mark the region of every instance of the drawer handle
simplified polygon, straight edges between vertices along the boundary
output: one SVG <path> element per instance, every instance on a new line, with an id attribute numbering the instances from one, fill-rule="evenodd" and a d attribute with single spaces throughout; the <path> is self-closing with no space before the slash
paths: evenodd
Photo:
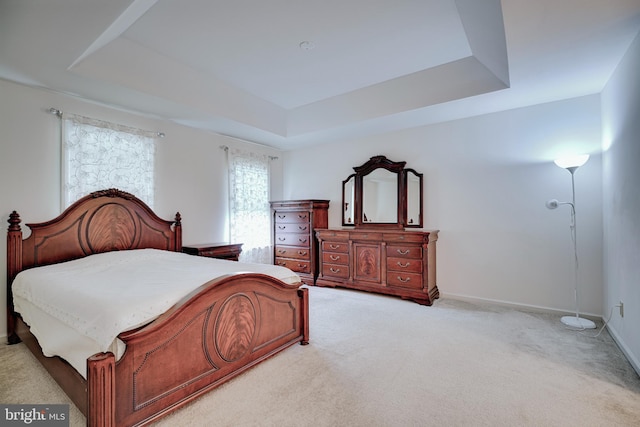
<path id="1" fill-rule="evenodd" d="M 397 249 L 397 252 L 402 255 L 406 255 L 410 253 L 410 250 L 409 249 L 405 250 Z"/>
<path id="2" fill-rule="evenodd" d="M 333 273 L 338 273 L 342 270 L 339 268 L 333 269 L 335 268 L 331 267 L 330 266 L 330 271 Z"/>
<path id="3" fill-rule="evenodd" d="M 305 243 L 307 242 L 307 239 L 305 238 L 299 238 L 298 240 L 300 241 L 298 242 Z"/>
<path id="4" fill-rule="evenodd" d="M 298 254 L 301 255 L 307 255 L 307 252 L 305 251 L 298 251 Z"/>
<path id="5" fill-rule="evenodd" d="M 402 268 L 406 268 L 412 263 L 408 262 L 404 264 L 400 263 L 398 260 L 397 265 Z"/>
<path id="6" fill-rule="evenodd" d="M 334 261 L 336 261 L 340 259 L 342 257 L 338 256 L 330 255 L 330 259 Z"/>
<path id="7" fill-rule="evenodd" d="M 298 218 L 301 219 L 305 219 L 308 217 L 304 214 L 298 214 Z"/>
<path id="8" fill-rule="evenodd" d="M 335 250 L 336 249 L 340 248 L 342 246 L 340 245 L 334 245 L 330 244 L 329 246 L 330 248 Z"/>
<path id="9" fill-rule="evenodd" d="M 299 230 L 307 230 L 307 226 L 299 226 L 299 228 L 298 226 Z"/>
<path id="10" fill-rule="evenodd" d="M 278 215 L 279 218 L 282 219 L 286 218 L 286 215 Z"/>
<path id="11" fill-rule="evenodd" d="M 283 249 L 277 251 L 279 252 L 277 253 L 281 254 L 285 254 L 286 252 L 286 250 L 281 250 Z"/>
<path id="12" fill-rule="evenodd" d="M 278 237 L 278 240 L 283 241 L 285 241 L 287 239 L 283 237 Z"/>
<path id="13" fill-rule="evenodd" d="M 304 264 L 298 263 L 298 267 L 301 268 L 306 268 L 306 265 Z"/>
<path id="14" fill-rule="evenodd" d="M 278 262 L 277 264 L 281 266 L 286 266 L 286 263 L 284 262 Z"/>
<path id="15" fill-rule="evenodd" d="M 279 229 L 282 230 L 286 229 L 286 226 L 278 226 Z"/>
<path id="16" fill-rule="evenodd" d="M 397 279 L 401 282 L 406 283 L 410 281 L 411 279 L 412 278 L 408 277 L 405 279 L 401 278 L 403 277 L 397 276 Z"/>

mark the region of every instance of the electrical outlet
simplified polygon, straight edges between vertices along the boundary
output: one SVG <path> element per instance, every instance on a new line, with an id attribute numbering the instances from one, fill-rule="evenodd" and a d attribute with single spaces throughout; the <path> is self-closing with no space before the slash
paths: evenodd
<path id="1" fill-rule="evenodd" d="M 624 306 L 622 301 L 620 301 L 619 306 L 619 312 L 621 317 L 624 317 Z"/>

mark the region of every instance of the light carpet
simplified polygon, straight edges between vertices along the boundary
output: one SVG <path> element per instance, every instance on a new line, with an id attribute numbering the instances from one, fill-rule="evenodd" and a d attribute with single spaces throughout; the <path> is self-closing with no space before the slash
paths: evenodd
<path id="1" fill-rule="evenodd" d="M 640 426 L 640 379 L 607 332 L 568 330 L 556 315 L 482 303 L 473 303 L 441 298 L 430 308 L 392 297 L 346 290 L 310 287 L 310 345 L 295 345 L 156 423 L 160 426 L 585 426 Z M 0 403 L 70 403 L 68 399 L 23 345 L 0 346 Z M 72 404 L 71 426 L 83 426 L 86 420 Z"/>

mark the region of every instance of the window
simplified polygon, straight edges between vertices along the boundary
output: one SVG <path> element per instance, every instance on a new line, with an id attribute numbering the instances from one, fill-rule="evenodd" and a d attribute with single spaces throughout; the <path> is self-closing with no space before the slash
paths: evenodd
<path id="1" fill-rule="evenodd" d="M 270 182 L 270 165 L 268 156 L 225 147 L 223 147 L 227 152 L 229 168 L 229 208 L 230 242 L 244 243 L 239 261 L 259 263 L 271 263 L 272 255 L 269 194 Z"/>
<path id="2" fill-rule="evenodd" d="M 62 117 L 63 121 L 63 204 L 65 208 L 80 198 L 94 191 L 109 188 L 116 188 L 133 194 L 153 208 L 154 196 L 155 138 L 158 134 L 89 118 L 65 113 Z"/>

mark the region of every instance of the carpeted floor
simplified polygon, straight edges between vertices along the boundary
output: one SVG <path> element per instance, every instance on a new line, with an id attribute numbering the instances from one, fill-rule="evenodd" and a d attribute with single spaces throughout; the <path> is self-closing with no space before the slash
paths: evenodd
<path id="1" fill-rule="evenodd" d="M 548 313 L 528 312 L 495 305 L 471 303 L 442 298 L 430 308 L 391 297 L 344 290 L 310 287 L 311 345 L 292 347 L 158 422 L 158 426 L 579 426 L 640 426 L 640 379 L 606 331 L 595 337 L 597 330 L 579 332 L 565 328 L 556 316 Z M 0 403 L 69 403 L 68 399 L 21 344 L 14 346 L 0 346 Z M 84 425 L 85 419 L 72 405 L 71 426 Z"/>

